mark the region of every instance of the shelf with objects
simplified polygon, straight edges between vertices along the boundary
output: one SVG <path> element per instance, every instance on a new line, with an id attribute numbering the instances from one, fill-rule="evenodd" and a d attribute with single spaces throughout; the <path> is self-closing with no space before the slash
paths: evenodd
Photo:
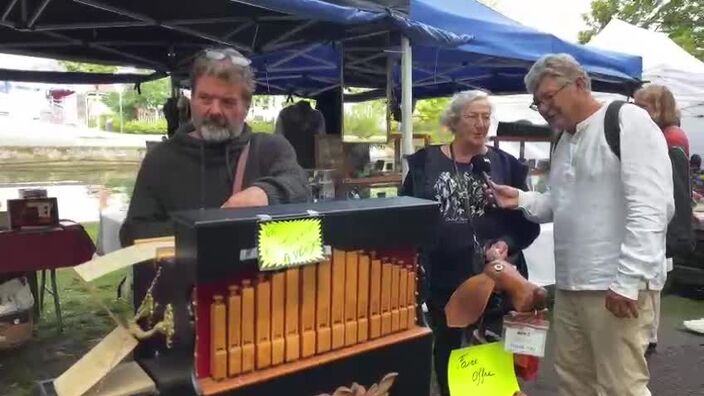
<path id="1" fill-rule="evenodd" d="M 516 122 L 499 122 L 496 135 L 490 138 L 493 146 L 509 152 L 528 166 L 526 186 L 529 191 L 545 192 L 547 188 L 550 165 L 550 157 L 555 136 L 553 131 L 548 127 L 520 121 Z M 549 286 L 555 284 L 554 244 L 553 240 L 554 232 L 552 223 L 540 224 L 541 228 L 540 236 L 524 251 L 530 281 L 541 286 Z"/>
<path id="2" fill-rule="evenodd" d="M 555 140 L 555 134 L 548 126 L 536 125 L 526 122 L 499 122 L 497 129 L 496 136 L 489 137 L 495 148 L 502 148 L 509 151 L 513 154 L 518 154 L 517 158 L 528 166 L 527 186 L 530 191 L 546 192 L 547 182 L 550 164 L 550 158 Z M 505 147 L 510 145 L 513 147 Z"/>
<path id="3" fill-rule="evenodd" d="M 154 294 L 157 305 L 173 307 L 175 330 L 170 348 L 160 339 L 139 346 L 136 356 L 140 364 L 155 381 L 160 392 L 184 394 L 192 391 L 192 384 L 204 395 L 226 394 L 239 396 L 281 394 L 307 396 L 333 393 L 337 388 L 355 383 L 370 386 L 383 380 L 396 394 L 425 396 L 429 393 L 432 332 L 423 325 L 416 295 L 417 248 L 432 242 L 437 219 L 437 203 L 408 197 L 368 200 L 336 201 L 229 210 L 217 209 L 176 213 L 175 264 L 160 268 L 160 282 L 168 280 L 169 287 Z M 266 266 L 267 255 L 252 252 L 269 252 L 262 241 L 262 231 L 267 224 L 289 224 L 311 219 L 319 222 L 324 256 L 306 265 L 282 267 L 272 271 Z"/>

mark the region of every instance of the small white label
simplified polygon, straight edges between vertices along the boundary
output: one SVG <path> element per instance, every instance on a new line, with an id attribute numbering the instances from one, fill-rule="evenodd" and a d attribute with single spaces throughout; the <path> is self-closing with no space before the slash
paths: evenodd
<path id="1" fill-rule="evenodd" d="M 547 333 L 547 329 L 537 329 L 532 327 L 526 326 L 515 327 L 511 326 L 505 326 L 505 350 L 515 353 L 540 357 L 544 356 Z"/>

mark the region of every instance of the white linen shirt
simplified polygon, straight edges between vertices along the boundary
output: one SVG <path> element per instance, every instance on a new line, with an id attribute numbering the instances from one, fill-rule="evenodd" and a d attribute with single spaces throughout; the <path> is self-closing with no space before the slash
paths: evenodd
<path id="1" fill-rule="evenodd" d="M 519 206 L 536 222 L 554 221 L 554 243 L 556 287 L 563 290 L 611 290 L 629 299 L 637 299 L 640 289 L 661 290 L 666 279 L 665 238 L 667 226 L 674 213 L 672 171 L 664 135 L 643 109 L 627 104 L 621 107 L 619 116 L 621 132 L 620 141 L 621 160 L 615 156 L 606 141 L 604 133 L 604 120 L 607 107 L 605 103 L 600 109 L 578 125 L 574 134 L 564 133 L 554 150 L 549 179 L 549 190 L 545 193 L 519 191 Z"/>

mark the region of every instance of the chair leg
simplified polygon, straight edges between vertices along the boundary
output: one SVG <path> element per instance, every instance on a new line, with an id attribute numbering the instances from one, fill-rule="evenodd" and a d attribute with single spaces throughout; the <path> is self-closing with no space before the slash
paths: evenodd
<path id="1" fill-rule="evenodd" d="M 40 318 L 40 313 L 38 301 L 39 301 L 39 295 L 37 274 L 34 270 L 26 274 L 27 280 L 28 280 L 30 289 L 34 299 L 33 314 L 36 321 L 38 322 Z"/>
<path id="2" fill-rule="evenodd" d="M 42 270 L 41 273 L 41 285 L 39 295 L 39 306 L 40 312 L 43 312 L 44 302 L 45 298 L 46 284 L 46 270 Z"/>
<path id="3" fill-rule="evenodd" d="M 59 332 L 63 332 L 63 326 L 61 310 L 60 305 L 59 296 L 56 279 L 56 270 L 52 269 L 50 273 L 51 275 L 52 291 L 58 324 Z"/>

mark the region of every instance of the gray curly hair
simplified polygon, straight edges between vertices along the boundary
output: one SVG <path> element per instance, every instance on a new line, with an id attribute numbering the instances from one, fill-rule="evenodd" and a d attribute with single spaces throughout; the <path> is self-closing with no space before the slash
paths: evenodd
<path id="1" fill-rule="evenodd" d="M 191 90 L 195 92 L 197 80 L 201 77 L 207 75 L 232 83 L 242 83 L 245 89 L 245 97 L 249 103 L 256 88 L 256 83 L 254 71 L 250 65 L 250 60 L 236 50 L 228 47 L 218 48 L 206 49 L 199 52 L 194 61 L 191 69 L 190 76 Z"/>
<path id="2" fill-rule="evenodd" d="M 591 81 L 587 73 L 574 57 L 564 52 L 559 54 L 549 54 L 545 55 L 536 61 L 524 78 L 524 82 L 528 93 L 533 94 L 542 80 L 546 77 L 557 78 L 565 81 L 574 82 L 581 77 L 586 81 L 586 89 L 591 92 Z"/>
<path id="3" fill-rule="evenodd" d="M 492 114 L 494 111 L 494 105 L 489 101 L 489 96 L 486 92 L 479 90 L 468 90 L 454 94 L 450 103 L 441 116 L 440 123 L 454 133 L 455 132 L 455 128 L 464 110 L 470 103 L 481 100 L 484 100 L 490 103 Z"/>

